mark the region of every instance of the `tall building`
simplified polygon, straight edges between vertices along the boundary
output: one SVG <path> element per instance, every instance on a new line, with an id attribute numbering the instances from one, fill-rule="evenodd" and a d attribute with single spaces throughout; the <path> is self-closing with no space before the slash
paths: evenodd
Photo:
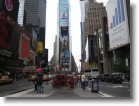
<path id="1" fill-rule="evenodd" d="M 107 7 L 103 6 L 103 3 L 99 3 L 95 1 L 97 0 L 88 0 L 86 4 L 86 10 L 85 25 L 85 36 L 89 35 L 93 35 L 97 28 L 98 29 L 102 26 L 100 26 L 102 22 L 101 23 L 101 19 L 102 17 L 107 15 L 106 12 L 106 8 Z"/>
<path id="2" fill-rule="evenodd" d="M 95 58 L 100 55 L 98 55 L 98 50 L 95 50 L 98 48 L 98 37 L 96 33 L 97 33 L 96 31 L 101 27 L 102 21 L 101 21 L 103 16 L 104 16 L 108 15 L 106 13 L 106 7 L 102 4 L 104 3 L 99 3 L 95 1 L 97 0 L 87 0 L 85 10 L 85 12 L 86 16 L 85 14 L 84 30 L 84 41 L 82 41 L 86 44 L 84 45 L 88 44 L 86 43 L 88 38 L 91 38 L 87 36 L 91 36 L 90 35 L 95 37 L 92 37 L 96 39 L 94 40 L 97 40 L 97 41 L 93 41 L 94 42 L 92 48 L 93 46 L 95 51 L 89 52 L 90 53 L 94 53 L 96 51 L 97 54 L 96 55 L 88 54 L 90 55 L 88 60 L 85 62 L 88 62 L 84 64 L 88 64 L 89 64 L 87 68 L 89 69 L 95 67 L 99 67 L 97 66 L 98 64 L 98 60 Z M 84 46 L 83 50 L 85 51 L 85 47 L 87 46 Z M 85 66 L 87 65 L 83 65 Z M 95 57 L 92 57 L 93 56 Z"/>
<path id="3" fill-rule="evenodd" d="M 130 73 L 130 0 L 109 0 L 109 1 L 106 6 L 107 6 L 108 19 L 108 23 L 109 41 L 110 46 L 109 50 L 113 52 L 113 67 L 112 71 L 120 71 L 126 73 Z"/>
<path id="4" fill-rule="evenodd" d="M 39 27 L 45 27 L 45 19 L 46 15 L 45 17 L 46 13 L 46 0 L 25 0 L 24 8 L 26 13 L 26 20 L 25 20 L 27 25 L 30 24 L 39 32 Z"/>
<path id="5" fill-rule="evenodd" d="M 41 64 L 43 60 L 44 62 L 44 58 L 43 54 L 45 50 L 45 30 L 46 14 L 46 0 L 25 0 L 24 7 L 24 11 L 25 15 L 24 22 L 26 24 L 24 24 L 27 30 L 29 30 L 34 29 L 36 32 L 38 36 L 37 37 L 37 42 L 38 40 L 37 46 L 38 44 L 37 52 L 38 50 L 37 57 L 37 63 L 35 64 L 40 65 L 40 62 Z"/>
<path id="6" fill-rule="evenodd" d="M 25 0 L 19 0 L 19 6 L 18 19 L 18 24 L 21 26 L 23 26 L 24 14 L 24 4 Z"/>
<path id="7" fill-rule="evenodd" d="M 81 20 L 80 24 L 81 28 L 81 61 L 80 59 L 81 63 L 81 72 L 82 70 L 83 63 L 82 63 L 85 57 L 85 53 L 84 48 L 85 44 L 84 43 L 84 27 L 85 17 L 86 13 L 85 15 L 86 11 L 85 13 L 86 9 L 86 4 L 87 0 L 80 0 L 80 4 L 81 14 Z"/>
<path id="8" fill-rule="evenodd" d="M 58 68 L 62 71 L 59 73 L 68 73 L 70 71 L 71 61 L 71 46 L 70 41 L 71 43 L 70 39 L 71 41 L 70 34 L 70 5 L 69 0 L 59 0 L 58 5 L 58 32 L 57 36 L 58 35 L 57 39 L 58 39 L 57 45 L 59 50 L 57 50 L 57 51 L 59 55 L 57 59 L 58 60 L 57 67 L 60 67 Z"/>

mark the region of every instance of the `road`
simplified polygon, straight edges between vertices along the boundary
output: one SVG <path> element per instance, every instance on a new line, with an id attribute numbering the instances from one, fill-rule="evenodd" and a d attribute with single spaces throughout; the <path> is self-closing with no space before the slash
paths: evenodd
<path id="1" fill-rule="evenodd" d="M 100 90 L 99 88 L 100 91 L 105 93 L 108 94 L 112 95 L 114 97 L 126 97 L 124 98 L 128 97 L 127 98 L 131 96 L 130 91 L 130 84 L 128 82 L 124 82 L 121 84 L 117 84 L 102 82 L 99 83 L 100 88 L 99 86 Z"/>
<path id="2" fill-rule="evenodd" d="M 89 86 L 84 91 L 79 87 L 73 88 L 75 89 L 70 89 L 69 87 L 65 87 L 53 88 L 52 86 L 48 85 L 44 82 L 43 87 L 44 85 L 44 92 L 42 93 L 36 93 L 34 90 L 34 86 L 32 82 L 28 82 L 27 80 L 23 81 L 19 81 L 9 85 L 1 86 L 0 87 L 0 96 L 18 97 L 44 97 L 49 99 L 50 98 L 83 98 L 100 98 L 105 97 L 120 98 L 129 98 L 131 97 L 130 90 L 130 83 L 128 82 L 124 82 L 121 84 L 116 84 L 103 82 L 99 82 L 99 92 L 97 93 L 92 93 L 91 90 L 91 82 L 89 82 Z"/>
<path id="3" fill-rule="evenodd" d="M 23 80 L 14 81 L 12 84 L 4 85 L 0 85 L 0 97 L 1 97 L 15 93 L 19 92 L 32 88 L 34 88 L 34 86 L 33 82 L 29 82 L 25 79 L 21 79 Z"/>

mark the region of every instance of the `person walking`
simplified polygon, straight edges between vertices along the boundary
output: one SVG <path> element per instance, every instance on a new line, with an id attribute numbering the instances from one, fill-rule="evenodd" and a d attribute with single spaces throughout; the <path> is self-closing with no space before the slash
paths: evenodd
<path id="1" fill-rule="evenodd" d="M 41 74 L 38 74 L 36 81 L 37 85 L 37 93 L 39 93 L 43 92 L 43 85 L 42 87 L 43 82 L 43 78 Z"/>
<path id="2" fill-rule="evenodd" d="M 82 88 L 84 91 L 85 87 L 85 76 L 84 71 L 81 76 L 81 82 Z"/>

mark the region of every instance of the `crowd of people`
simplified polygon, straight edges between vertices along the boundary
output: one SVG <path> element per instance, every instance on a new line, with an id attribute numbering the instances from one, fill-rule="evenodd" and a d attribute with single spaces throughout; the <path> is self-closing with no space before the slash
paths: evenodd
<path id="1" fill-rule="evenodd" d="M 76 75 L 72 75 L 66 76 L 67 80 L 66 81 L 66 86 L 72 88 L 80 87 L 84 90 L 86 87 L 87 85 L 88 87 L 88 77 L 84 75 L 86 74 L 82 73 L 81 76 Z M 42 93 L 43 91 L 43 74 L 38 74 L 35 80 L 34 79 L 35 91 L 38 93 Z M 51 78 L 51 82 L 53 82 L 53 78 L 52 80 Z M 46 85 L 48 83 L 47 81 Z M 54 83 L 51 84 L 53 85 Z"/>

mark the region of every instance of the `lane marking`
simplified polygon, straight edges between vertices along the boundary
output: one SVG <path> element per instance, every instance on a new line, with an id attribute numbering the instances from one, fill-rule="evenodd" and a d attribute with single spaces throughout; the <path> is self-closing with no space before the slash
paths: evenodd
<path id="1" fill-rule="evenodd" d="M 103 97 L 115 97 L 113 96 L 103 92 L 99 91 L 99 94 Z"/>

